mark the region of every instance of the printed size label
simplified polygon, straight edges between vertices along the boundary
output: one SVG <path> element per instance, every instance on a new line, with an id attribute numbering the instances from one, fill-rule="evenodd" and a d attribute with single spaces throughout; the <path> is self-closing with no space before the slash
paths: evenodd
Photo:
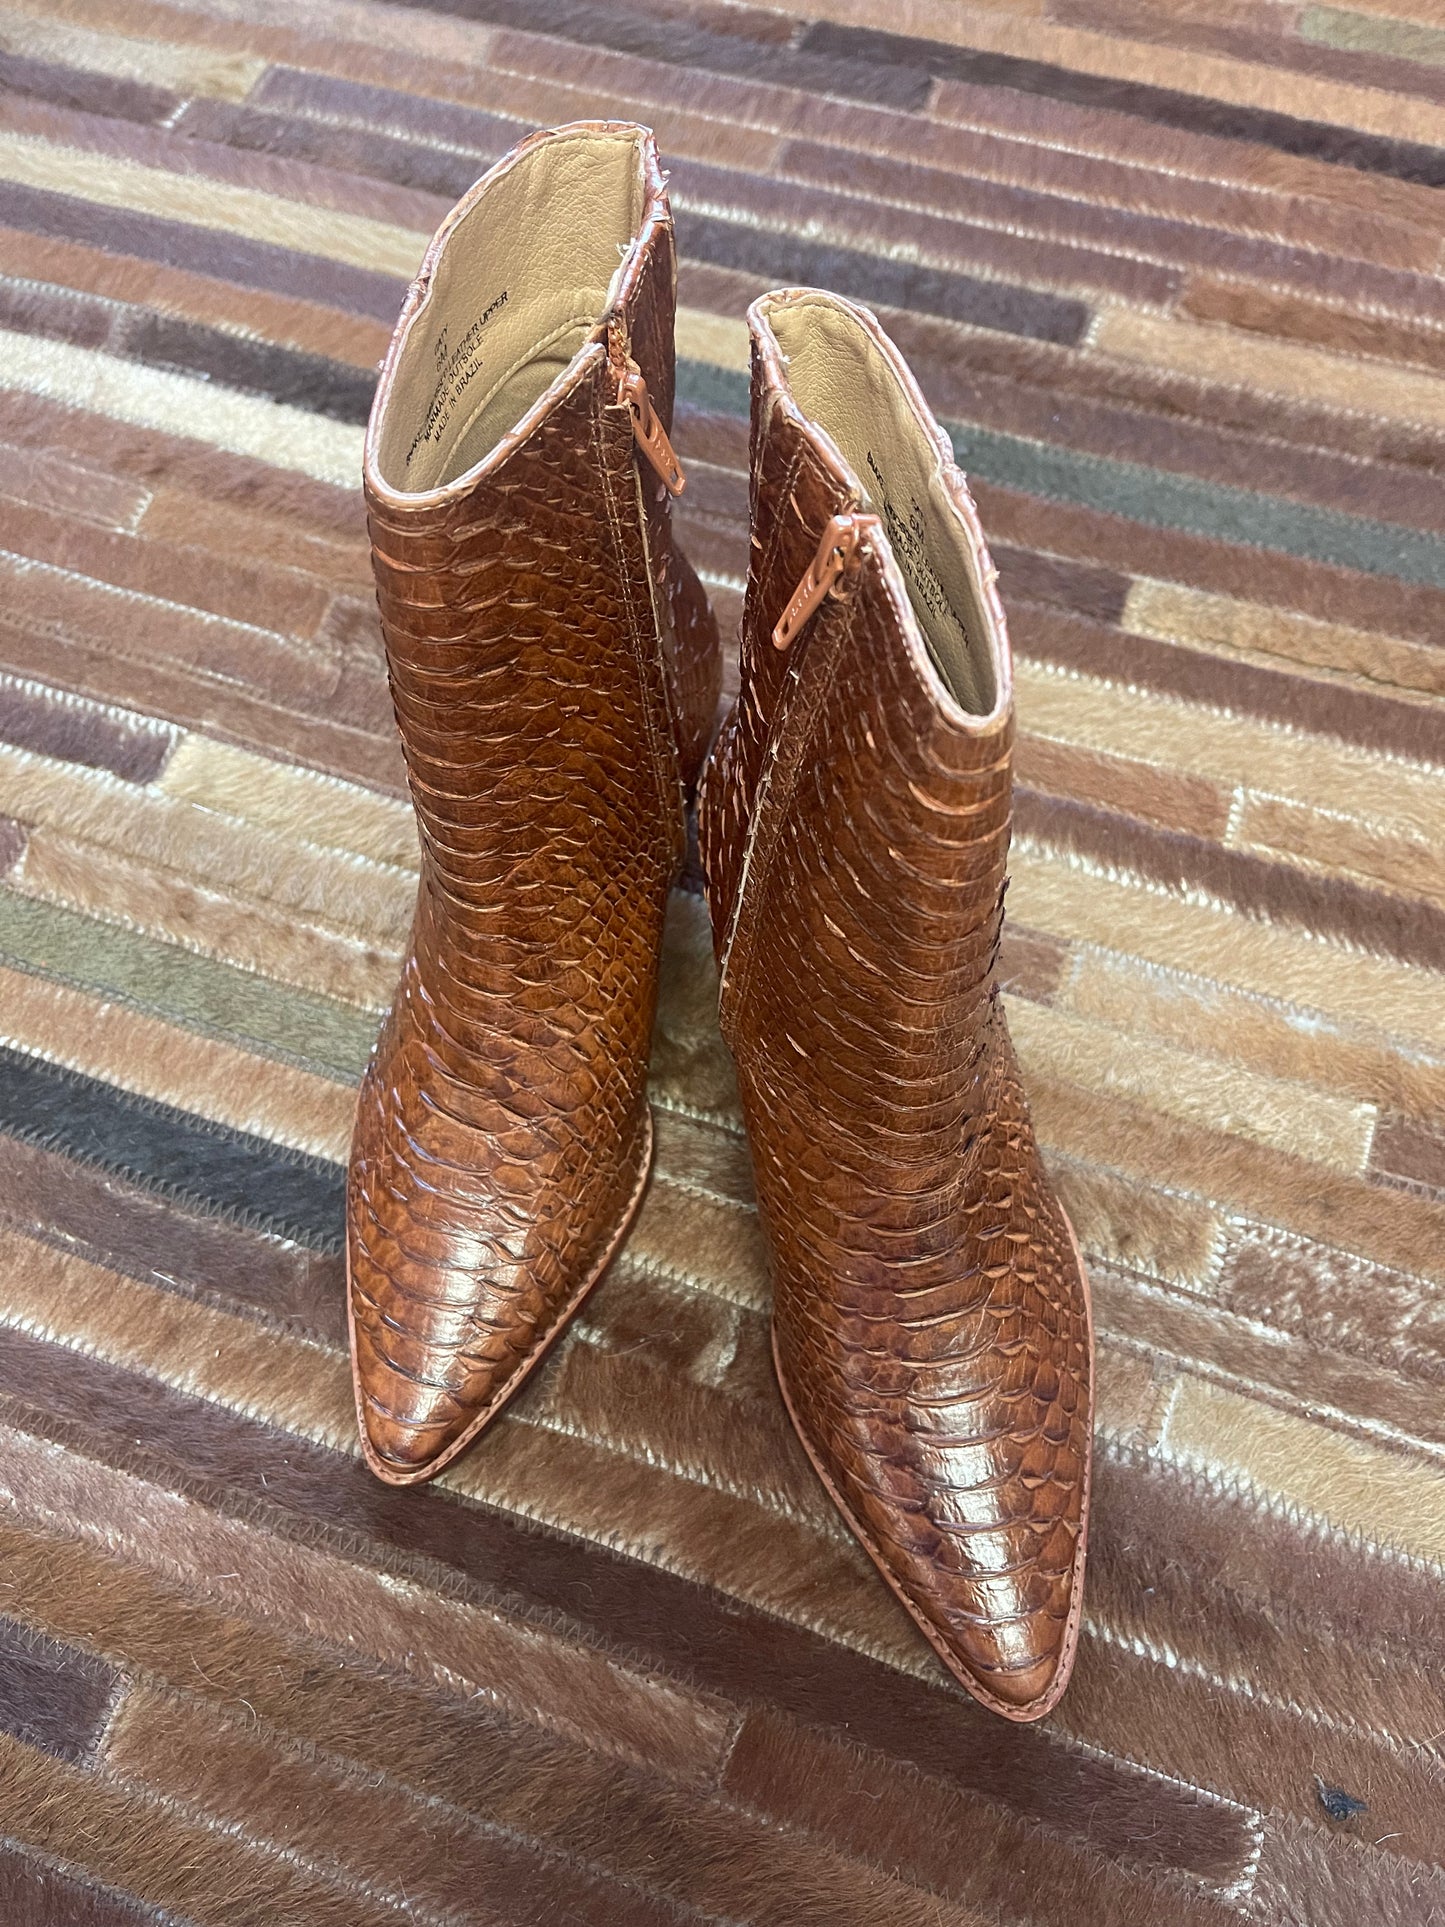
<path id="1" fill-rule="evenodd" d="M 449 326 L 445 324 L 432 347 L 438 374 L 425 419 L 406 454 L 408 468 L 419 451 L 426 444 L 440 445 L 463 395 L 482 370 L 481 336 L 488 324 L 508 302 L 508 290 L 503 289 L 487 306 L 456 345 L 452 345 Z"/>
<path id="2" fill-rule="evenodd" d="M 885 527 L 896 556 L 911 588 L 935 620 L 949 619 L 965 637 L 967 632 L 926 552 L 926 518 L 924 509 L 916 500 L 912 501 L 908 518 L 904 519 L 887 493 L 883 476 L 870 449 L 867 458 L 868 467 L 875 482 Z"/>

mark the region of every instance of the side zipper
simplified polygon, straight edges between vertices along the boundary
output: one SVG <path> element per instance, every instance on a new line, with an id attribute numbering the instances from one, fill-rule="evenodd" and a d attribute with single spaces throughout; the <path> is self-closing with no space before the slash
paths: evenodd
<path id="1" fill-rule="evenodd" d="M 841 513 L 833 516 L 826 525 L 816 554 L 771 632 L 774 648 L 782 651 L 787 649 L 800 629 L 812 616 L 850 568 L 862 545 L 866 531 L 864 518 L 855 514 Z"/>
<path id="2" fill-rule="evenodd" d="M 629 359 L 619 380 L 618 401 L 628 408 L 637 445 L 671 496 L 680 496 L 686 485 L 686 479 L 677 455 L 653 407 L 644 376 L 634 360 Z"/>
<path id="3" fill-rule="evenodd" d="M 656 738 L 657 720 L 648 702 L 649 724 L 659 784 L 665 790 L 664 760 L 676 792 L 676 808 L 669 811 L 665 798 L 662 807 L 674 820 L 674 860 L 680 867 L 686 854 L 685 801 L 677 750 L 678 735 L 672 669 L 666 657 L 666 637 L 670 631 L 670 613 L 661 606 L 662 589 L 655 572 L 642 468 L 635 460 L 632 466 L 637 527 L 653 625 L 656 670 L 662 704 L 661 745 Z M 685 477 L 679 459 L 653 407 L 645 378 L 637 364 L 627 353 L 619 375 L 617 401 L 628 410 L 636 448 L 671 497 L 676 498 L 685 488 Z M 649 677 L 641 659 L 638 666 L 644 680 L 644 702 Z"/>
<path id="4" fill-rule="evenodd" d="M 730 925 L 720 960 L 720 1024 L 731 1046 L 735 1018 L 745 1002 L 752 963 L 751 925 L 756 922 L 776 851 L 847 630 L 835 624 L 810 638 L 807 647 L 789 667 L 790 688 L 785 686 L 769 738 L 745 835 Z M 816 554 L 773 632 L 774 646 L 786 650 L 814 614 L 855 575 L 882 527 L 876 515 L 862 513 L 834 515 L 826 526 Z M 784 620 L 792 611 L 793 620 L 785 630 Z"/>

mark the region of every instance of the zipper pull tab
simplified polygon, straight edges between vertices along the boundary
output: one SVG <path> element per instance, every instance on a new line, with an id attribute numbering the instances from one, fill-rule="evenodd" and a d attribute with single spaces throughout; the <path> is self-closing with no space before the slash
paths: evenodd
<path id="1" fill-rule="evenodd" d="M 618 400 L 629 409 L 635 438 L 639 447 L 671 496 L 680 496 L 685 486 L 685 477 L 679 460 L 653 407 L 644 377 L 635 363 L 629 363 L 619 381 Z"/>
<path id="2" fill-rule="evenodd" d="M 771 639 L 778 650 L 786 650 L 797 634 L 834 588 L 861 548 L 865 532 L 861 517 L 850 514 L 840 514 L 832 517 L 826 526 L 817 552 L 774 628 Z"/>

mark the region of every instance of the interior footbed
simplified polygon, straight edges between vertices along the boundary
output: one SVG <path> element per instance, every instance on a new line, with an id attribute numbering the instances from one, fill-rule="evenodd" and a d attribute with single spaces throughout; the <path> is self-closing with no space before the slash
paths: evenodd
<path id="1" fill-rule="evenodd" d="M 614 279 L 643 219 L 645 183 L 638 135 L 572 135 L 541 143 L 493 182 L 453 227 L 435 264 L 427 298 L 414 318 L 392 377 L 377 445 L 376 466 L 382 482 L 400 493 L 418 493 L 445 486 L 476 467 L 568 366 L 608 311 Z"/>
<path id="2" fill-rule="evenodd" d="M 881 518 L 929 654 L 951 695 L 969 713 L 989 714 L 996 697 L 994 665 L 968 536 L 957 506 L 945 484 L 941 454 L 904 389 L 896 369 L 859 318 L 828 301 L 787 301 L 769 309 L 766 316 L 785 358 L 793 398 L 803 413 L 829 435 L 858 481 L 868 507 Z"/>

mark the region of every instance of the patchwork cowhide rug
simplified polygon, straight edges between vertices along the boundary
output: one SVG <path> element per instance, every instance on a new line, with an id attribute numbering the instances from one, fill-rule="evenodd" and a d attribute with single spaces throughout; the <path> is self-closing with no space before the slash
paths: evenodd
<path id="1" fill-rule="evenodd" d="M 0 1919 L 9 1927 L 738 1927 L 1421 1927 L 1445 1919 L 1445 901 L 1445 19 L 1436 0 L 796 0 L 308 0 L 2 0 L 0 43 Z M 954 435 L 996 546 L 1019 659 L 1020 774 L 1008 949 L 1009 1011 L 1046 1152 L 1091 1261 L 1100 1327 L 1100 1465 L 1087 1621 L 1072 1691 L 1041 1728 L 1006 1728 L 952 1688 L 835 1520 L 787 1429 L 766 1356 L 768 1285 L 698 899 L 677 894 L 655 1071 L 659 1164 L 636 1235 L 536 1385 L 438 1488 L 386 1492 L 358 1462 L 343 1347 L 341 1184 L 354 1084 L 391 988 L 414 889 L 415 842 L 389 713 L 355 480 L 375 365 L 428 232 L 470 180 L 531 126 L 599 114 L 652 121 L 668 158 L 680 240 L 682 531 L 731 627 L 746 559 L 745 302 L 770 285 L 818 280 L 877 306 Z"/>

